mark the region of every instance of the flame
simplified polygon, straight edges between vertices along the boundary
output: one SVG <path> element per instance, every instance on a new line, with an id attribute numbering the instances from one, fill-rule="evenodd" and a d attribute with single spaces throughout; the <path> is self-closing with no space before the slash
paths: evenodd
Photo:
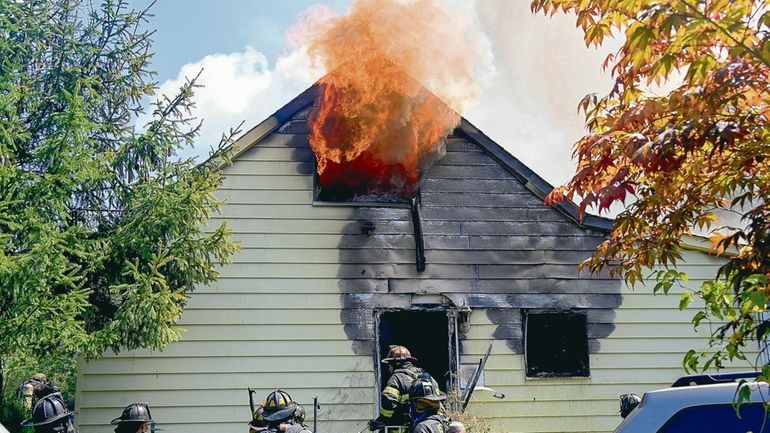
<path id="1" fill-rule="evenodd" d="M 442 139 L 455 128 L 460 117 L 439 99 L 395 67 L 386 65 L 377 69 L 383 73 L 378 77 L 373 74 L 367 83 L 352 81 L 349 74 L 361 69 L 372 73 L 371 65 L 362 64 L 346 68 L 344 72 L 335 71 L 321 80 L 323 91 L 319 107 L 311 117 L 311 130 L 310 143 L 318 159 L 318 169 L 322 188 L 329 189 L 345 188 L 355 195 L 368 195 L 386 192 L 405 197 L 413 196 L 418 185 L 420 169 L 427 166 L 429 162 L 443 155 Z"/>
<path id="2" fill-rule="evenodd" d="M 305 24 L 312 29 L 307 51 L 314 60 L 322 60 L 329 73 L 319 81 L 322 92 L 318 106 L 310 117 L 310 144 L 317 157 L 321 188 L 332 195 L 363 196 L 388 194 L 407 199 L 416 193 L 421 171 L 444 154 L 444 139 L 460 123 L 459 111 L 479 95 L 479 88 L 474 77 L 478 61 L 466 42 L 474 39 L 462 30 L 467 26 L 445 12 L 435 0 L 359 0 L 352 5 L 347 15 L 327 18 L 321 23 Z"/>

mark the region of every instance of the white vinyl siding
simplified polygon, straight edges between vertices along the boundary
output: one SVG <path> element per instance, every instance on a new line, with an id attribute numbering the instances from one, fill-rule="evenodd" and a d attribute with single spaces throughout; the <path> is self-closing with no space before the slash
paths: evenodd
<path id="1" fill-rule="evenodd" d="M 514 180 L 481 180 L 467 185 L 444 167 L 441 189 L 426 193 L 425 201 L 460 204 L 472 199 L 486 210 L 476 215 L 461 206 L 451 209 L 456 220 L 441 220 L 446 210 L 438 204 L 424 209 L 423 224 L 430 261 L 424 273 L 415 273 L 411 220 L 404 220 L 404 210 L 369 210 L 359 214 L 350 206 L 312 206 L 312 176 L 305 174 L 312 155 L 296 145 L 303 138 L 293 134 L 273 134 L 241 155 L 228 168 L 219 196 L 228 202 L 208 227 L 227 221 L 242 248 L 222 270 L 220 280 L 191 294 L 180 324 L 185 330 L 181 340 L 160 351 L 135 350 L 80 364 L 77 403 L 77 420 L 80 433 L 102 433 L 112 429 L 109 423 L 129 402 L 148 401 L 154 418 L 168 433 L 245 433 L 250 417 L 246 387 L 256 388 L 260 397 L 280 386 L 306 407 L 312 425 L 312 397 L 319 396 L 318 433 L 358 432 L 375 413 L 375 367 L 372 355 L 355 354 L 341 300 L 342 292 L 360 294 L 360 303 L 380 297 L 437 291 L 458 296 L 468 292 L 468 274 L 484 280 L 490 293 L 508 296 L 553 294 L 554 300 L 583 302 L 588 324 L 590 378 L 526 379 L 522 355 L 511 349 L 504 340 L 495 340 L 485 373 L 485 384 L 507 395 L 498 401 L 480 392 L 468 408 L 473 414 L 489 418 L 497 432 L 611 432 L 619 422 L 617 396 L 629 392 L 639 393 L 666 386 L 683 374 L 681 363 L 685 350 L 704 346 L 708 332 L 692 333 L 691 312 L 678 311 L 678 296 L 652 296 L 651 287 L 623 288 L 621 306 L 602 304 L 603 296 L 615 290 L 610 279 L 577 280 L 574 264 L 596 238 L 578 238 L 578 229 L 555 211 L 537 209 L 538 200 L 511 186 Z M 461 363 L 477 363 L 499 327 L 482 308 L 474 308 L 471 331 L 461 339 Z M 719 261 L 689 250 L 680 269 L 690 274 L 692 288 L 714 274 Z M 347 237 L 357 233 L 367 211 L 379 217 L 376 235 L 370 239 L 363 259 Z M 455 160 L 487 164 L 482 153 L 466 142 L 456 142 L 457 148 L 474 150 L 478 157 L 448 153 L 448 166 Z M 509 189 L 498 196 L 479 194 L 469 198 L 467 190 Z M 528 201 L 513 211 L 504 207 L 524 197 Z M 511 336 L 521 335 L 512 315 Z M 551 298 L 537 298 L 546 309 Z"/>
<path id="2" fill-rule="evenodd" d="M 348 431 L 374 415 L 374 365 L 371 357 L 354 355 L 340 319 L 340 291 L 337 280 L 339 232 L 349 222 L 350 208 L 311 206 L 311 177 L 296 174 L 297 163 L 291 161 L 292 149 L 271 146 L 272 139 L 240 156 L 233 166 L 226 168 L 224 186 L 217 195 L 228 202 L 208 226 L 215 227 L 225 220 L 234 231 L 233 237 L 243 248 L 233 258 L 233 264 L 221 269 L 221 279 L 208 287 L 199 287 L 191 296 L 179 325 L 185 329 L 181 340 L 160 351 L 139 350 L 106 355 L 102 359 L 81 364 L 78 391 L 78 423 L 80 433 L 111 431 L 109 424 L 129 402 L 149 401 L 154 419 L 169 432 L 204 433 L 243 433 L 250 418 L 247 387 L 255 388 L 261 397 L 280 386 L 305 406 L 311 420 L 313 397 L 318 396 L 321 406 L 319 413 L 320 431 Z"/>

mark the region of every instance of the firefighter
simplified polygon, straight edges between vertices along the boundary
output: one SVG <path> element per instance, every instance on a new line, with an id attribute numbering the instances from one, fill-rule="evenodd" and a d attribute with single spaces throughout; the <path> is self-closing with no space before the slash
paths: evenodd
<path id="1" fill-rule="evenodd" d="M 265 428 L 268 433 L 311 433 L 309 429 L 303 424 L 304 418 L 304 409 L 298 403 L 294 402 L 290 395 L 283 390 L 277 389 L 268 395 L 263 404 L 263 420 L 267 424 Z"/>
<path id="2" fill-rule="evenodd" d="M 146 403 L 132 403 L 123 410 L 121 416 L 112 420 L 111 424 L 116 426 L 114 430 L 115 433 L 145 433 L 154 431 L 154 422 L 151 417 L 149 405 Z"/>
<path id="3" fill-rule="evenodd" d="M 18 393 L 19 397 L 22 402 L 23 406 L 28 409 L 31 409 L 33 405 L 33 396 L 34 384 L 29 381 L 25 381 L 20 387 Z"/>
<path id="4" fill-rule="evenodd" d="M 60 391 L 58 387 L 55 383 L 49 381 L 44 373 L 37 373 L 24 382 L 21 386 L 19 392 L 19 396 L 21 399 L 24 406 L 31 409 L 39 399 L 46 396 Z"/>
<path id="5" fill-rule="evenodd" d="M 422 368 L 417 367 L 412 363 L 417 361 L 406 347 L 395 345 L 390 347 L 388 355 L 382 362 L 388 365 L 390 376 L 381 394 L 380 407 L 380 414 L 377 419 L 370 421 L 369 426 L 371 430 L 378 430 L 385 426 L 405 426 L 410 424 L 409 409 L 409 390 L 413 383 L 423 372 Z"/>
<path id="6" fill-rule="evenodd" d="M 32 412 L 32 418 L 21 423 L 22 427 L 32 427 L 35 433 L 76 433 L 70 418 L 72 414 L 67 408 L 59 393 L 54 393 L 43 397 L 35 403 Z"/>
<path id="7" fill-rule="evenodd" d="M 409 392 L 409 397 L 411 420 L 411 433 L 447 433 L 449 429 L 450 420 L 445 416 L 442 403 L 446 399 L 446 395 L 441 391 L 437 383 L 428 373 L 423 373 L 412 385 Z"/>

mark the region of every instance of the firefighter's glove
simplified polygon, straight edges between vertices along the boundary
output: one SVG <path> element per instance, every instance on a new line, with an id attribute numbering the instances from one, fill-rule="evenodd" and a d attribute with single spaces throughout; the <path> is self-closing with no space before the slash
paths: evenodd
<path id="1" fill-rule="evenodd" d="M 384 428 L 386 424 L 383 422 L 373 419 L 374 420 L 369 420 L 367 424 L 370 431 L 376 431 Z"/>

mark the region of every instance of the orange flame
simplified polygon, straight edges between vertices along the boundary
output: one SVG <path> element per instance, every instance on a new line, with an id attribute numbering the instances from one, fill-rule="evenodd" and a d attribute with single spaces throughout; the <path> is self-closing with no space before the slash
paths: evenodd
<path id="1" fill-rule="evenodd" d="M 316 26 L 316 36 L 310 41 L 308 51 L 313 59 L 322 59 L 330 73 L 320 80 L 322 92 L 319 105 L 310 118 L 311 129 L 310 144 L 318 159 L 318 171 L 323 189 L 350 195 L 367 195 L 390 194 L 403 198 L 414 196 L 418 185 L 420 172 L 434 160 L 442 156 L 444 139 L 458 124 L 461 116 L 456 112 L 479 93 L 473 76 L 476 60 L 466 52 L 463 32 L 455 20 L 442 10 L 434 0 L 397 1 L 393 0 L 358 0 L 346 15 L 332 18 Z"/>

